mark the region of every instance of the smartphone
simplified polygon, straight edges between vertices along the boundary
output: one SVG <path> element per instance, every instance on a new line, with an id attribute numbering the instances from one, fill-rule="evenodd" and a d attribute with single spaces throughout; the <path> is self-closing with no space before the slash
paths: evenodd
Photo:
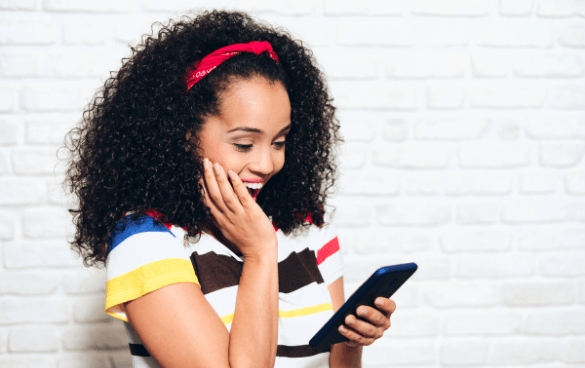
<path id="1" fill-rule="evenodd" d="M 345 336 L 341 335 L 338 331 L 339 326 L 343 324 L 347 315 L 352 314 L 358 318 L 356 311 L 359 306 L 364 305 L 376 308 L 374 302 L 377 297 L 381 297 L 390 298 L 406 281 L 416 271 L 418 266 L 414 263 L 407 263 L 398 265 L 386 266 L 378 269 L 355 291 L 341 307 L 309 341 L 309 345 L 313 348 L 318 348 L 343 342 L 348 340 Z"/>

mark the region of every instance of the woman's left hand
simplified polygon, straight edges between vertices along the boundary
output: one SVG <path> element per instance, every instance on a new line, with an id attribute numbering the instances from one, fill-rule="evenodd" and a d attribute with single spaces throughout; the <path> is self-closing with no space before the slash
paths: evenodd
<path id="1" fill-rule="evenodd" d="M 380 338 L 383 334 L 390 326 L 390 317 L 396 308 L 395 302 L 388 298 L 378 297 L 375 301 L 376 308 L 362 305 L 357 308 L 357 312 L 358 318 L 352 314 L 345 317 L 345 324 L 340 326 L 337 330 L 351 341 L 344 342 L 349 346 L 354 347 L 371 345 L 375 341 Z"/>

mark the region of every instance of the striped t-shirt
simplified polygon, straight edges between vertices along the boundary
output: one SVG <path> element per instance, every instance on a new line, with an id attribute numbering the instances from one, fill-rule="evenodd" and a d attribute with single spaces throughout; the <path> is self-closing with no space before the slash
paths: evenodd
<path id="1" fill-rule="evenodd" d="M 128 222 L 125 228 L 120 227 L 110 238 L 110 246 L 106 260 L 107 283 L 105 308 L 107 313 L 124 321 L 134 367 L 160 367 L 145 348 L 133 327 L 128 321 L 123 304 L 169 284 L 184 282 L 197 283 L 208 301 L 220 317 L 226 328 L 230 332 L 235 309 L 237 290 L 244 260 L 210 235 L 203 233 L 196 245 L 184 242 L 185 229 L 167 224 L 163 224 L 153 217 L 145 215 L 136 220 Z M 329 348 L 313 349 L 307 344 L 311 338 L 333 314 L 331 299 L 327 286 L 343 275 L 345 269 L 341 256 L 335 226 L 329 223 L 320 228 L 313 224 L 309 230 L 296 235 L 286 235 L 275 226 L 278 241 L 279 308 L 278 343 L 275 367 L 329 367 Z"/>

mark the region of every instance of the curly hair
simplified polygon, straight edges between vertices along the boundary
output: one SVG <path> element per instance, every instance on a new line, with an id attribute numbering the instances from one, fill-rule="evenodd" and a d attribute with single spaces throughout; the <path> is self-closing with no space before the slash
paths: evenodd
<path id="1" fill-rule="evenodd" d="M 184 17 L 161 27 L 159 31 L 146 35 L 140 45 L 131 48 L 132 56 L 123 59 L 120 70 L 107 79 L 94 98 L 84 110 L 80 123 L 67 134 L 64 148 L 69 154 L 65 185 L 77 200 L 70 213 L 77 230 L 70 246 L 81 256 L 86 267 L 103 265 L 107 253 L 108 239 L 125 213 L 131 211 L 138 215 L 154 208 L 163 215 L 160 221 L 186 228 L 188 240 L 198 241 L 204 224 L 211 220 L 211 213 L 203 203 L 203 189 L 199 181 L 203 176 L 202 158 L 197 153 L 201 143 L 198 137 L 206 118 L 220 113 L 221 94 L 234 79 L 260 76 L 272 82 L 281 82 L 288 92 L 291 105 L 291 129 L 288 135 L 284 167 L 264 187 L 256 200 L 262 209 L 285 234 L 310 225 L 303 222 L 307 214 L 311 214 L 313 223 L 318 226 L 324 225 L 324 206 L 337 177 L 334 148 L 337 144 L 344 141 L 339 134 L 339 126 L 323 74 L 319 69 L 311 51 L 283 30 L 253 20 L 246 13 L 226 11 L 203 11 L 193 18 Z M 235 43 L 246 43 L 252 41 L 269 41 L 279 58 L 280 65 L 273 61 L 266 52 L 259 55 L 241 53 L 224 62 L 186 93 L 185 75 L 190 65 L 217 49 Z M 187 132 L 192 132 L 192 139 L 186 140 Z"/>

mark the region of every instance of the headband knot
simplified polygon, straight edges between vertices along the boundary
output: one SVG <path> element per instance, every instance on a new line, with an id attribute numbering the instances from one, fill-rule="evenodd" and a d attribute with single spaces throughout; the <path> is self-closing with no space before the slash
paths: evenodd
<path id="1" fill-rule="evenodd" d="M 209 54 L 199 61 L 193 63 L 186 75 L 186 83 L 187 89 L 185 93 L 189 91 L 191 87 L 224 61 L 242 52 L 249 52 L 258 55 L 265 51 L 269 53 L 270 57 L 279 63 L 278 57 L 272 48 L 269 42 L 263 41 L 253 41 L 248 43 L 234 44 L 221 48 Z"/>

